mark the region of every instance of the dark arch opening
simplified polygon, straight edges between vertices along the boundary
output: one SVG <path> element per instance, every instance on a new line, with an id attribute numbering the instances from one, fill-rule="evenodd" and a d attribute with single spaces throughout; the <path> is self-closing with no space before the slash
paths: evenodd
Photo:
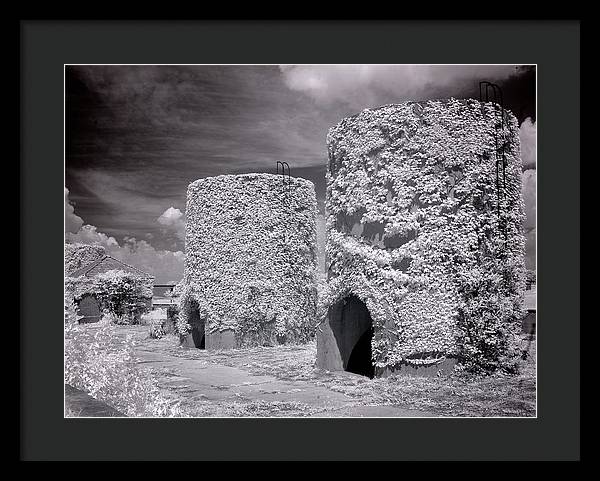
<path id="1" fill-rule="evenodd" d="M 82 316 L 79 320 L 79 324 L 89 323 L 93 323 L 98 322 L 101 318 L 102 313 L 101 313 L 98 301 L 97 301 L 96 297 L 90 294 L 85 294 L 78 303 L 78 312 L 80 316 Z"/>
<path id="2" fill-rule="evenodd" d="M 198 309 L 192 309 L 190 316 L 189 322 L 192 328 L 191 334 L 194 346 L 199 349 L 205 349 L 205 320 L 200 318 L 200 315 Z"/>
<path id="3" fill-rule="evenodd" d="M 373 365 L 371 344 L 373 337 L 373 326 L 370 314 L 365 304 L 353 294 L 331 307 L 329 315 L 331 329 L 335 337 L 343 365 L 344 370 L 371 378 L 374 378 L 375 370 Z"/>
<path id="4" fill-rule="evenodd" d="M 346 367 L 346 371 L 366 376 L 372 379 L 374 376 L 374 368 L 371 356 L 372 354 L 371 343 L 373 336 L 373 330 L 372 327 L 363 333 L 356 343 L 351 353 Z"/>

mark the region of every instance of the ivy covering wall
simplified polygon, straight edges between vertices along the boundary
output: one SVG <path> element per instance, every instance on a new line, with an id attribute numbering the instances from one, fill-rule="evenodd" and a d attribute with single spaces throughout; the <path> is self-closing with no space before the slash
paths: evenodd
<path id="1" fill-rule="evenodd" d="M 191 310 L 198 309 L 201 318 L 205 320 L 207 332 L 234 330 L 237 346 L 266 345 L 282 342 L 298 343 L 307 341 L 314 331 L 316 304 L 316 220 L 317 206 L 314 185 L 305 179 L 269 174 L 245 174 L 241 175 L 225 175 L 197 180 L 189 185 L 187 193 L 186 222 L 186 257 L 179 316 L 178 331 L 184 335 L 190 328 L 189 322 Z"/>
<path id="2" fill-rule="evenodd" d="M 138 323 L 141 315 L 148 310 L 148 300 L 152 298 L 153 278 L 139 276 L 120 270 L 110 270 L 92 277 L 81 276 L 77 277 L 65 276 L 65 296 L 69 296 L 78 303 L 86 294 L 95 297 L 101 311 L 111 316 L 117 323 Z"/>
<path id="3" fill-rule="evenodd" d="M 512 114 L 491 103 L 450 99 L 445 101 L 411 102 L 367 110 L 343 120 L 329 131 L 327 138 L 329 161 L 327 176 L 327 257 L 328 279 L 324 305 L 330 305 L 352 293 L 365 302 L 373 319 L 375 334 L 372 344 L 375 366 L 392 368 L 405 364 L 434 364 L 447 357 L 457 357 L 466 368 L 489 371 L 514 367 L 516 338 L 523 309 L 525 280 L 523 220 L 524 208 L 521 193 L 521 166 L 518 122 Z"/>

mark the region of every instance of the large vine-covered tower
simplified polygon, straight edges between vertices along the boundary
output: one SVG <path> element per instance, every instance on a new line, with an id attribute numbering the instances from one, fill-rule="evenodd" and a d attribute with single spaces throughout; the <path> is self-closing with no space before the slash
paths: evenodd
<path id="1" fill-rule="evenodd" d="M 523 314 L 524 272 L 524 247 L 519 128 L 516 117 L 496 103 L 452 99 L 440 101 L 409 102 L 365 110 L 342 121 L 328 132 L 327 207 L 327 317 L 317 330 L 317 366 L 331 370 L 342 369 L 371 376 L 392 372 L 438 373 L 450 370 L 457 360 L 468 367 L 490 371 L 509 366 L 518 323 Z"/>

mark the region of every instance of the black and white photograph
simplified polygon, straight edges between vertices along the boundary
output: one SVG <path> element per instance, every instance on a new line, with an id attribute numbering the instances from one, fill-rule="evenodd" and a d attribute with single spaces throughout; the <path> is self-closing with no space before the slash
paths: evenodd
<path id="1" fill-rule="evenodd" d="M 538 418 L 536 286 L 537 64 L 64 64 L 64 418 Z"/>

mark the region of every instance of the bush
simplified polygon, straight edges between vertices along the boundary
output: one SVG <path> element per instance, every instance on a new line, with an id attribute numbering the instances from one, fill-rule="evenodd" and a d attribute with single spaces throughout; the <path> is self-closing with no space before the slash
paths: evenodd
<path id="1" fill-rule="evenodd" d="M 177 320 L 178 315 L 179 311 L 178 307 L 176 304 L 172 304 L 167 306 L 167 319 L 168 321 L 173 323 L 174 324 Z"/>
<path id="2" fill-rule="evenodd" d="M 502 276 L 483 275 L 479 273 L 469 279 L 466 275 L 459 280 L 464 301 L 458 311 L 458 338 L 460 369 L 477 373 L 491 373 L 499 370 L 510 373 L 517 373 L 519 364 L 519 358 L 522 354 L 520 347 L 520 328 L 521 310 L 515 307 L 510 298 L 503 289 L 512 289 L 510 279 L 503 281 Z"/>
<path id="3" fill-rule="evenodd" d="M 134 343 L 129 336 L 121 345 L 113 335 L 113 328 L 109 323 L 95 327 L 71 323 L 65 325 L 65 383 L 89 393 L 92 397 L 102 400 L 128 416 L 157 417 L 170 417 L 183 415 L 178 401 L 168 398 L 160 391 L 157 381 L 150 372 L 137 367 L 134 352 Z"/>
<path id="4" fill-rule="evenodd" d="M 175 333 L 181 336 L 185 336 L 192 331 L 192 326 L 187 321 L 193 309 L 200 309 L 197 302 L 190 297 L 192 296 L 182 296 L 179 301 L 179 304 L 176 312 L 172 310 L 168 312 L 168 319 L 171 314 L 174 322 Z"/>
<path id="5" fill-rule="evenodd" d="M 82 317 L 78 313 L 77 307 L 72 294 L 68 289 L 65 289 L 64 296 L 64 321 L 65 325 L 77 324 Z"/>
<path id="6" fill-rule="evenodd" d="M 75 278 L 65 277 L 65 290 L 72 293 L 75 300 L 80 300 L 84 295 L 88 294 L 95 297 L 103 314 L 109 317 L 114 324 L 139 324 L 142 314 L 148 312 L 147 300 L 152 297 L 152 282 L 151 278 L 145 278 L 120 270 L 111 270 L 92 278 L 81 277 Z"/>
<path id="7" fill-rule="evenodd" d="M 126 325 L 131 323 L 123 316 L 116 315 L 116 314 L 105 309 L 102 313 L 102 316 L 99 322 L 103 324 Z"/>
<path id="8" fill-rule="evenodd" d="M 526 282 L 528 286 L 530 286 L 536 284 L 536 272 L 537 271 L 528 269 L 526 272 Z"/>
<path id="9" fill-rule="evenodd" d="M 151 339 L 159 339 L 165 336 L 166 335 L 166 331 L 165 330 L 162 322 L 154 322 L 151 326 L 149 334 Z"/>
<path id="10" fill-rule="evenodd" d="M 107 311 L 113 314 L 120 324 L 138 324 L 142 314 L 148 311 L 146 300 L 152 294 L 147 292 L 147 280 L 138 276 L 133 275 L 123 271 L 112 270 L 105 273 L 100 274 L 96 277 L 97 293 L 97 298 L 103 310 Z"/>

